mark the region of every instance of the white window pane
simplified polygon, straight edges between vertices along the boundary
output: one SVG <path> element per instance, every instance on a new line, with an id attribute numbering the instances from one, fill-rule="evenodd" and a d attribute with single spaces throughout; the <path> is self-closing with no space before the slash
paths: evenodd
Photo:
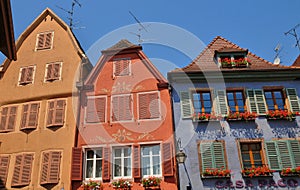
<path id="1" fill-rule="evenodd" d="M 142 171 L 143 175 L 151 175 L 150 170 L 150 158 L 149 157 L 146 157 L 142 158 Z"/>
<path id="2" fill-rule="evenodd" d="M 114 154 L 115 152 L 115 157 L 121 157 L 121 151 L 122 153 L 121 149 L 115 149 Z"/>
<path id="3" fill-rule="evenodd" d="M 102 149 L 98 150 L 96 150 L 96 157 L 98 158 L 102 158 Z"/>
<path id="4" fill-rule="evenodd" d="M 96 172 L 95 177 L 97 178 L 98 177 L 102 177 L 102 160 L 97 160 L 96 163 Z"/>
<path id="5" fill-rule="evenodd" d="M 121 159 L 115 159 L 114 168 L 114 176 L 116 177 L 120 177 L 121 175 Z"/>
<path id="6" fill-rule="evenodd" d="M 93 176 L 93 160 L 88 160 L 86 163 L 86 178 L 92 178 Z"/>
<path id="7" fill-rule="evenodd" d="M 124 151 L 124 157 L 129 157 L 131 154 L 131 149 L 129 148 L 125 148 Z"/>
<path id="8" fill-rule="evenodd" d="M 160 146 L 158 145 L 154 146 L 153 146 L 152 150 L 152 154 L 155 155 L 159 155 L 160 151 Z"/>
<path id="9" fill-rule="evenodd" d="M 159 175 L 160 173 L 160 157 L 158 156 L 154 157 L 153 158 L 153 175 Z"/>
<path id="10" fill-rule="evenodd" d="M 148 147 L 143 147 L 142 150 L 142 155 L 149 155 L 150 153 L 150 148 Z"/>

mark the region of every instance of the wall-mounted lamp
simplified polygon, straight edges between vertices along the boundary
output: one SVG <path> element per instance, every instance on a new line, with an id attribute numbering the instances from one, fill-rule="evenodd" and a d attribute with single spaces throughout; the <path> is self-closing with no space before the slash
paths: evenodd
<path id="1" fill-rule="evenodd" d="M 187 157 L 187 155 L 182 151 L 184 150 L 180 150 L 180 151 L 176 153 L 176 159 L 178 164 L 182 164 L 186 162 L 185 161 Z"/>

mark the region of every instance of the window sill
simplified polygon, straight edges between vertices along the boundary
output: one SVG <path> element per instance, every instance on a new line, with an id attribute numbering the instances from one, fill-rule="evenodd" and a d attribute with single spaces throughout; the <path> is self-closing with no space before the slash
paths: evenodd
<path id="1" fill-rule="evenodd" d="M 245 122 L 250 121 L 255 121 L 256 118 L 246 118 L 248 119 L 240 118 L 226 118 L 226 121 L 247 121 Z"/>
<path id="2" fill-rule="evenodd" d="M 201 178 L 204 179 L 218 179 L 222 178 L 220 179 L 225 178 L 230 178 L 231 176 L 230 175 L 224 176 L 205 176 L 201 175 Z"/>
<path id="3" fill-rule="evenodd" d="M 262 178 L 269 177 L 273 177 L 273 173 L 268 173 L 270 174 L 260 175 L 255 175 L 251 176 L 244 174 L 242 174 L 243 178 L 255 178 L 264 177 Z"/>
<path id="4" fill-rule="evenodd" d="M 204 122 L 217 121 L 217 122 L 221 120 L 218 119 L 203 119 L 205 120 L 199 119 L 192 119 L 193 122 Z"/>
<path id="5" fill-rule="evenodd" d="M 296 117 L 266 117 L 266 119 L 271 121 L 274 120 L 281 120 L 294 121 Z"/>
<path id="6" fill-rule="evenodd" d="M 286 174 L 281 174 L 280 172 L 280 177 L 299 177 L 300 175 L 300 173 Z"/>

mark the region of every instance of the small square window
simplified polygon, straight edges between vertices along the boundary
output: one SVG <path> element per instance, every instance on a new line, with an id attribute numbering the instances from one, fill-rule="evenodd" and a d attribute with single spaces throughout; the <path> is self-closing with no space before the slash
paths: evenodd
<path id="1" fill-rule="evenodd" d="M 118 59 L 113 62 L 113 75 L 114 77 L 119 76 L 127 76 L 131 75 L 131 60 L 129 59 Z"/>
<path id="2" fill-rule="evenodd" d="M 30 66 L 26 67 L 22 67 L 20 70 L 19 79 L 18 83 L 20 84 L 18 85 L 23 85 L 32 84 L 34 79 L 35 70 L 35 66 Z"/>
<path id="3" fill-rule="evenodd" d="M 36 50 L 40 50 L 51 49 L 52 47 L 54 32 L 42 32 L 44 33 L 39 33 L 37 36 L 36 46 Z"/>
<path id="4" fill-rule="evenodd" d="M 62 63 L 60 62 L 57 62 L 53 63 L 49 63 L 46 65 L 45 80 L 45 81 L 50 82 L 57 80 L 60 80 L 61 78 L 61 73 Z"/>

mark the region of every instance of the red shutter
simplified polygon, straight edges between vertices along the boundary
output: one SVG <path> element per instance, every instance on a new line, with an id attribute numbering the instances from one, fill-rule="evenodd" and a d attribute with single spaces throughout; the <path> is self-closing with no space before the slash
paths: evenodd
<path id="1" fill-rule="evenodd" d="M 173 174 L 173 162 L 172 151 L 172 147 L 171 143 L 164 143 L 162 144 L 163 148 L 163 175 L 166 176 L 173 176 L 174 172 Z"/>
<path id="2" fill-rule="evenodd" d="M 2 185 L 4 185 L 5 186 L 7 178 L 8 173 L 9 163 L 10 156 L 0 156 L 0 180 L 3 184 Z M 0 188 L 1 186 L 1 185 L 0 183 Z"/>
<path id="3" fill-rule="evenodd" d="M 118 121 L 120 120 L 119 113 L 120 109 L 119 108 L 119 97 L 121 96 L 115 96 L 114 98 L 113 96 L 112 103 L 112 121 Z"/>
<path id="4" fill-rule="evenodd" d="M 27 126 L 27 121 L 29 120 L 27 120 L 29 109 L 29 104 L 25 104 L 27 105 L 23 105 L 23 111 L 21 121 L 21 129 L 25 129 Z"/>
<path id="5" fill-rule="evenodd" d="M 149 103 L 147 94 L 139 94 L 139 119 L 146 119 L 150 118 L 150 112 L 148 111 L 148 107 Z"/>
<path id="6" fill-rule="evenodd" d="M 140 178 L 141 176 L 140 160 L 140 146 L 138 145 L 133 145 L 133 177 L 136 178 Z"/>
<path id="7" fill-rule="evenodd" d="M 95 99 L 92 98 L 87 100 L 86 115 L 86 122 L 88 123 L 92 123 L 97 122 L 96 114 L 95 105 Z"/>
<path id="8" fill-rule="evenodd" d="M 47 126 L 51 126 L 53 123 L 54 113 L 55 109 L 54 111 L 55 101 L 50 101 L 48 104 L 48 115 L 47 122 Z"/>
<path id="9" fill-rule="evenodd" d="M 0 130 L 2 131 L 6 129 L 7 120 L 8 116 L 8 107 L 4 107 L 3 109 L 2 107 L 1 117 Z"/>
<path id="10" fill-rule="evenodd" d="M 51 152 L 50 153 L 50 160 L 49 164 L 50 168 L 48 175 L 48 182 L 51 183 L 58 183 L 60 178 L 60 168 L 61 156 L 61 152 L 55 151 Z"/>
<path id="11" fill-rule="evenodd" d="M 132 102 L 131 97 L 130 95 L 126 95 L 125 97 L 124 95 L 123 106 L 124 104 L 124 109 L 125 113 L 123 121 L 124 120 L 131 120 L 132 118 L 131 103 Z"/>
<path id="12" fill-rule="evenodd" d="M 20 179 L 21 175 L 23 155 L 17 155 L 16 157 L 14 169 L 12 180 L 12 181 L 11 185 L 14 186 L 20 185 L 21 184 Z"/>
<path id="13" fill-rule="evenodd" d="M 56 103 L 55 118 L 55 125 L 59 126 L 57 125 L 59 125 L 63 126 L 64 122 L 65 105 L 65 100 L 57 100 Z"/>
<path id="14" fill-rule="evenodd" d="M 15 123 L 16 119 L 17 106 L 11 106 L 9 110 L 9 114 L 8 123 L 7 129 L 10 131 L 14 130 Z"/>
<path id="15" fill-rule="evenodd" d="M 23 164 L 22 172 L 21 183 L 23 185 L 29 185 L 29 184 L 31 180 L 31 171 L 33 158 L 33 154 L 26 154 L 24 155 Z"/>
<path id="16" fill-rule="evenodd" d="M 44 152 L 43 154 L 42 161 L 41 172 L 41 176 L 40 183 L 42 184 L 46 184 L 48 180 L 49 163 L 49 154 L 48 152 Z"/>
<path id="17" fill-rule="evenodd" d="M 104 149 L 103 147 L 103 170 L 102 179 L 106 181 L 110 180 L 110 159 L 109 161 L 110 157 L 110 149 L 109 147 L 105 147 Z"/>
<path id="18" fill-rule="evenodd" d="M 122 60 L 122 65 L 121 63 L 122 67 L 122 72 L 121 70 L 122 74 L 120 75 L 129 75 L 129 64 L 130 60 L 126 59 L 124 60 Z"/>
<path id="19" fill-rule="evenodd" d="M 122 69 L 121 61 L 119 60 L 117 61 L 115 61 L 114 64 L 114 75 L 116 76 L 120 76 Z"/>
<path id="20" fill-rule="evenodd" d="M 98 119 L 101 122 L 105 122 L 105 118 L 106 106 L 106 98 L 104 97 L 100 97 L 102 98 L 98 98 L 95 100 L 96 108 Z"/>
<path id="21" fill-rule="evenodd" d="M 82 150 L 81 148 L 73 147 L 72 152 L 72 161 L 71 176 L 71 180 L 75 180 L 80 181 L 82 180 Z"/>

